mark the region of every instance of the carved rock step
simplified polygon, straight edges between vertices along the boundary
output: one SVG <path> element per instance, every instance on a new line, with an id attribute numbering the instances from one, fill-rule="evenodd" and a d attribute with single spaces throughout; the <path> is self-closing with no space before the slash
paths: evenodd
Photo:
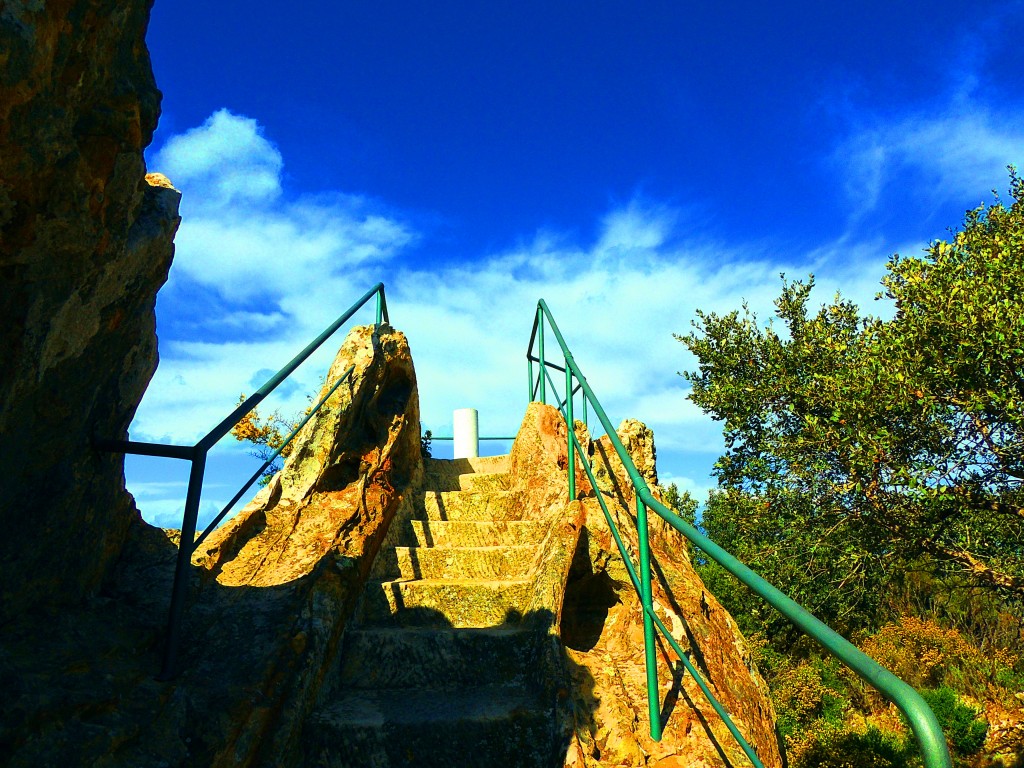
<path id="1" fill-rule="evenodd" d="M 517 520 L 523 518 L 522 495 L 515 491 L 496 490 L 492 491 L 429 491 L 424 494 L 423 509 L 427 520 L 481 520 L 485 521 L 506 520 Z"/>
<path id="2" fill-rule="evenodd" d="M 491 686 L 450 691 L 434 689 L 404 689 L 348 690 L 309 719 L 305 733 L 307 763 L 322 768 L 383 768 L 393 766 L 416 766 L 422 768 L 493 768 L 498 765 L 513 768 L 538 768 L 554 764 L 553 706 L 536 691 L 518 686 Z"/>
<path id="3" fill-rule="evenodd" d="M 485 479 L 501 476 L 497 483 L 503 489 L 508 488 L 509 455 L 491 457 L 449 460 L 441 460 L 429 459 L 425 461 L 424 488 L 439 490 L 465 490 L 476 481 L 494 487 L 495 481 Z"/>
<path id="4" fill-rule="evenodd" d="M 418 579 L 377 582 L 369 582 L 362 603 L 361 624 L 366 625 L 383 625 L 453 627 L 484 627 L 518 623 L 531 598 L 532 582 L 526 579 L 484 581 L 480 580 Z"/>
<path id="5" fill-rule="evenodd" d="M 539 546 L 549 524 L 544 521 L 519 521 L 411 520 L 402 534 L 402 542 L 410 546 L 463 547 L 494 546 L 510 544 Z"/>
<path id="6" fill-rule="evenodd" d="M 497 580 L 504 579 L 513 574 L 522 575 L 530 570 L 536 557 L 537 546 L 439 547 L 400 547 L 381 551 L 373 569 L 378 577 L 404 580 L 421 579 L 468 579 Z"/>
<path id="7" fill-rule="evenodd" d="M 441 688 L 448 689 L 494 685 L 526 684 L 530 678 L 538 676 L 543 665 L 547 637 L 530 626 L 454 629 L 388 627 L 351 630 L 346 633 L 344 654 L 341 668 L 340 687 L 346 689 L 404 688 Z"/>

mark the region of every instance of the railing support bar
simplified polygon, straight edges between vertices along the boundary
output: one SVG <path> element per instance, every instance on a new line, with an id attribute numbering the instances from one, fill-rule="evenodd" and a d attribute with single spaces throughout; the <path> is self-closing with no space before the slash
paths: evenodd
<path id="1" fill-rule="evenodd" d="M 189 576 L 195 536 L 198 513 L 207 456 L 205 450 L 197 449 L 192 461 L 173 584 L 163 662 L 159 680 L 168 681 L 176 677 L 177 655 L 181 638 L 181 627 L 185 603 L 187 598 Z"/>
<path id="2" fill-rule="evenodd" d="M 546 372 L 544 341 L 544 319 L 540 307 L 538 307 L 538 340 L 539 362 L 541 373 L 539 377 L 540 381 L 539 387 L 540 391 L 540 402 L 546 403 L 546 389 L 545 376 Z"/>
<path id="3" fill-rule="evenodd" d="M 653 608 L 648 521 L 647 507 L 637 494 L 637 520 L 640 574 L 641 580 L 641 599 L 644 610 L 644 636 L 650 731 L 652 739 L 659 742 L 662 737 L 662 726 L 660 716 L 660 700 L 658 688 L 658 682 L 655 629 L 652 618 Z"/>
<path id="4" fill-rule="evenodd" d="M 182 459 L 191 461 L 194 455 L 194 447 L 141 442 L 126 440 L 114 440 L 97 438 L 92 441 L 95 449 L 109 452 L 170 458 Z"/>
<path id="5" fill-rule="evenodd" d="M 570 502 L 576 499 L 576 456 L 574 434 L 573 395 L 573 381 L 571 369 L 566 365 L 566 408 L 565 412 L 567 428 L 568 476 L 568 493 Z"/>

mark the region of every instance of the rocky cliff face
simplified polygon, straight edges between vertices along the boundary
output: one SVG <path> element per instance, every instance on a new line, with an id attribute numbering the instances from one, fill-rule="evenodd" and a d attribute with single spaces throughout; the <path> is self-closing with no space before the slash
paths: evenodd
<path id="1" fill-rule="evenodd" d="M 658 643 L 659 703 L 667 722 L 661 742 L 654 742 L 649 734 L 641 607 L 595 494 L 585 499 L 582 536 L 571 567 L 559 624 L 574 675 L 573 695 L 577 717 L 575 739 L 566 758 L 566 766 L 657 766 L 665 768 L 748 764 L 740 750 L 695 683 L 665 642 Z M 703 585 L 690 563 L 684 538 L 651 513 L 652 586 L 655 609 L 766 766 L 783 765 L 775 732 L 775 715 L 765 682 L 752 664 L 747 646 L 733 619 Z M 584 439 L 598 486 L 635 565 L 638 561 L 635 495 L 627 475 L 607 436 L 595 441 Z M 639 421 L 625 420 L 617 432 L 642 477 L 653 487 L 657 482 L 653 433 Z"/>
<path id="2" fill-rule="evenodd" d="M 122 438 L 156 366 L 155 297 L 171 264 L 179 194 L 171 187 L 147 184 L 142 152 L 152 139 L 160 103 L 144 41 L 150 3 L 114 0 L 22 2 L 14 0 L 0 5 L 0 375 L 0 462 L 4 475 L 0 517 L 4 537 L 0 568 L 0 626 L 31 607 L 76 603 L 95 592 L 109 572 L 138 513 L 124 488 L 122 456 L 94 452 L 89 442 L 93 436 Z"/>

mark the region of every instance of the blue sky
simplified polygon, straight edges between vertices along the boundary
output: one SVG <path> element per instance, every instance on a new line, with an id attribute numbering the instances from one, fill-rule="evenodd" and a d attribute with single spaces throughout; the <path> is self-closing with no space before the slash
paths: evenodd
<path id="1" fill-rule="evenodd" d="M 161 364 L 131 427 L 132 438 L 191 444 L 230 411 L 240 391 L 250 392 L 376 281 L 385 281 L 393 324 L 408 334 L 419 378 L 424 427 L 450 435 L 452 408 L 477 407 L 485 434 L 513 434 L 525 407 L 524 353 L 537 298 L 546 298 L 586 375 L 615 422 L 633 416 L 654 427 L 662 478 L 703 496 L 722 445 L 720 428 L 689 403 L 679 372 L 695 363 L 671 334 L 687 332 L 696 309 L 730 311 L 744 301 L 767 317 L 783 271 L 792 278 L 816 274 L 820 303 L 839 290 L 873 314 L 890 311 L 872 300 L 891 254 L 913 254 L 960 222 L 964 211 L 1007 189 L 1006 164 L 1024 165 L 1024 3 L 694 4 L 660 2 L 464 3 L 206 3 L 157 1 L 147 36 L 164 111 L 146 162 L 183 191 L 176 260 L 157 304 Z M 131 458 L 126 476 L 146 518 L 177 526 L 186 477 L 173 461 Z M 205 497 L 209 511 L 247 477 L 244 449 L 227 443 L 212 457 Z M 275 402 L 286 414 L 302 406 L 337 344 L 299 372 Z"/>

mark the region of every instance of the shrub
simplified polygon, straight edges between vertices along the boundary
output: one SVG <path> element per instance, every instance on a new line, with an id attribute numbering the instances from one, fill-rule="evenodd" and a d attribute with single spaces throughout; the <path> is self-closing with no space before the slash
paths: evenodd
<path id="1" fill-rule="evenodd" d="M 903 736 L 883 731 L 870 725 L 864 733 L 849 731 L 841 727 L 819 727 L 812 729 L 793 763 L 794 768 L 908 768 L 914 764 L 915 748 L 907 743 Z"/>
<path id="2" fill-rule="evenodd" d="M 805 661 L 779 672 L 772 684 L 772 698 L 777 711 L 779 733 L 789 742 L 798 740 L 811 724 L 819 720 L 830 726 L 841 727 L 850 703 L 848 689 L 839 672 L 839 664 L 833 659 L 819 659 Z"/>
<path id="3" fill-rule="evenodd" d="M 953 689 L 947 686 L 943 686 L 936 689 L 922 691 L 922 695 L 935 714 L 952 750 L 958 754 L 965 756 L 977 753 L 984 745 L 989 723 L 979 718 L 980 710 L 970 706 L 961 699 Z"/>
<path id="4" fill-rule="evenodd" d="M 937 688 L 944 685 L 951 685 L 961 692 L 968 692 L 980 697 L 984 694 L 991 665 L 979 649 L 968 643 L 960 633 L 953 629 L 943 629 L 935 621 L 903 615 L 898 621 L 887 624 L 862 644 L 862 650 L 909 684 L 917 688 Z"/>

